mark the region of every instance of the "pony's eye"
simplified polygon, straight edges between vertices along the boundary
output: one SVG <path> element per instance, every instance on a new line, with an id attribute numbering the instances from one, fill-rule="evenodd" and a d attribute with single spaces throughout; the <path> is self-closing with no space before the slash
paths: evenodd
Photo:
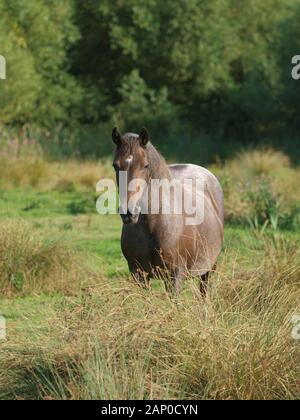
<path id="1" fill-rule="evenodd" d="M 146 164 L 144 167 L 144 169 L 148 169 L 149 168 L 149 164 Z"/>

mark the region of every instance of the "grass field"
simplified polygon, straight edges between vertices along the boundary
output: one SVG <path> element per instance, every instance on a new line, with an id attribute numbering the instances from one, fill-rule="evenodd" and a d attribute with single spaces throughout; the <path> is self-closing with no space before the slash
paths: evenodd
<path id="1" fill-rule="evenodd" d="M 29 162 L 20 158 L 5 169 L 2 164 L 0 188 L 0 312 L 7 322 L 7 340 L 0 340 L 0 398 L 68 399 L 219 398 L 262 399 L 300 398 L 300 343 L 292 338 L 292 317 L 300 313 L 300 240 L 298 204 L 300 171 L 292 166 L 281 154 L 269 151 L 262 154 L 248 153 L 230 162 L 212 167 L 222 180 L 225 192 L 227 223 L 224 248 L 216 273 L 212 276 L 208 296 L 205 303 L 199 296 L 196 280 L 187 281 L 179 298 L 170 299 L 159 280 L 154 280 L 150 289 L 141 289 L 131 281 L 120 247 L 121 222 L 118 216 L 101 216 L 96 214 L 94 186 L 98 177 L 111 173 L 108 163 L 48 163 L 38 157 Z M 236 185 L 246 174 L 244 189 Z M 257 183 L 248 182 L 259 177 Z"/>

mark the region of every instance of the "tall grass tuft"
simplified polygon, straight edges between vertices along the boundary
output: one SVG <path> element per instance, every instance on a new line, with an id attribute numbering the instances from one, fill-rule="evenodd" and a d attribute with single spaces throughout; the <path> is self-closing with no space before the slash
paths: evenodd
<path id="1" fill-rule="evenodd" d="M 95 190 L 96 184 L 100 178 L 113 177 L 113 172 L 110 159 L 104 158 L 98 160 L 84 160 L 72 158 L 53 161 L 45 152 L 37 141 L 33 139 L 24 139 L 21 141 L 16 137 L 3 142 L 0 138 L 0 184 L 1 188 L 21 187 L 32 187 L 36 189 L 49 190 L 54 190 L 62 192 L 73 190 L 77 188 L 91 189 Z"/>
<path id="2" fill-rule="evenodd" d="M 40 230 L 34 230 L 31 224 L 23 221 L 2 220 L 0 223 L 0 291 L 2 295 L 37 293 L 41 291 L 46 292 L 59 291 L 57 290 L 70 291 L 77 288 L 80 275 L 78 256 L 60 241 L 48 240 L 40 236 Z"/>
<path id="3" fill-rule="evenodd" d="M 225 195 L 226 209 L 226 216 L 227 220 L 244 224 L 249 225 L 257 229 L 262 229 L 269 227 L 275 230 L 279 228 L 288 228 L 292 229 L 299 228 L 300 204 L 300 191 L 298 187 L 300 180 L 300 173 L 299 168 L 292 166 L 288 157 L 281 152 L 269 148 L 267 149 L 257 149 L 240 152 L 236 157 L 226 162 L 223 165 L 219 164 L 212 166 L 212 170 L 218 175 L 222 183 Z"/>

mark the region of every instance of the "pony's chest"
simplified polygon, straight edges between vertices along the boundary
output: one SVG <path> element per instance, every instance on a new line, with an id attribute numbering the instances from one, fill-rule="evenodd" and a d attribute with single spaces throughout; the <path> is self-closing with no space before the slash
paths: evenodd
<path id="1" fill-rule="evenodd" d="M 123 225 L 122 233 L 121 244 L 122 251 L 127 260 L 145 260 L 143 259 L 151 260 L 155 249 L 155 245 L 154 240 L 151 234 L 144 228 L 137 225 Z"/>

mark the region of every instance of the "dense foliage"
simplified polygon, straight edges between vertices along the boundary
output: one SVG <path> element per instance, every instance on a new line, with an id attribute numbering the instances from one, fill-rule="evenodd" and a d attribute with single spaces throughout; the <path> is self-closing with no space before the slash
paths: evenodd
<path id="1" fill-rule="evenodd" d="M 135 127 L 145 123 L 153 129 L 167 130 L 176 123 L 226 137 L 234 136 L 244 141 L 273 134 L 287 126 L 297 129 L 297 115 L 300 110 L 297 92 L 299 83 L 291 78 L 291 58 L 300 51 L 299 30 L 300 0 L 162 0 L 100 0 L 66 0 L 58 2 L 47 0 L 0 0 L 0 53 L 7 59 L 7 81 L 0 81 L 0 123 L 5 126 L 31 124 L 42 127 L 70 126 L 103 122 L 115 122 L 124 127 Z"/>

